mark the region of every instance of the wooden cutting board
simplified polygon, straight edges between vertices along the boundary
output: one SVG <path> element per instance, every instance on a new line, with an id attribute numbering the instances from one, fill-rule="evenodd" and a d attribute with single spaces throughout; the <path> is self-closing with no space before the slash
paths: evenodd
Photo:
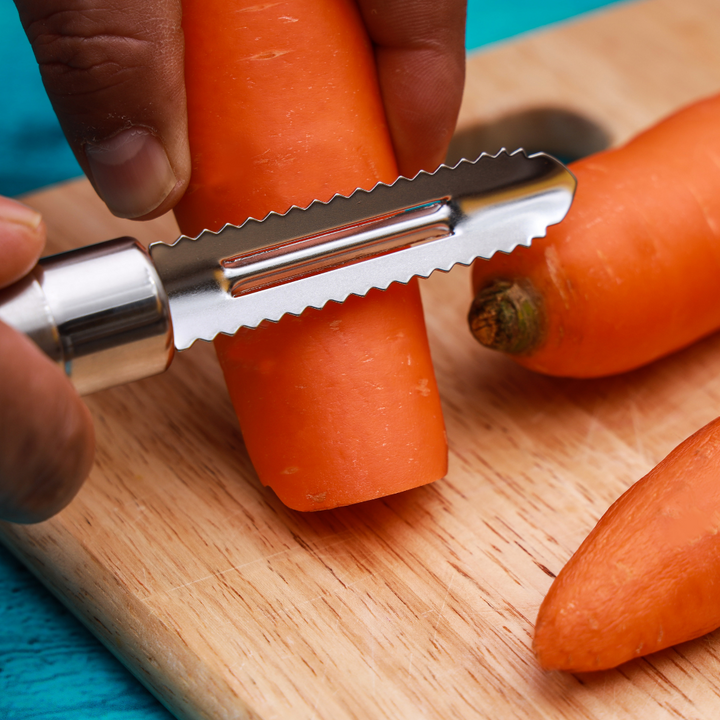
<path id="1" fill-rule="evenodd" d="M 720 709 L 720 634 L 716 633 L 608 672 L 579 676 L 539 671 L 530 648 L 536 609 L 555 575 L 610 503 L 685 437 L 720 413 L 720 335 L 623 377 L 592 381 L 558 380 L 535 375 L 478 346 L 466 331 L 465 316 L 470 298 L 467 269 L 433 277 L 423 285 L 430 334 L 451 445 L 449 476 L 433 485 L 352 508 L 305 515 L 286 510 L 258 481 L 249 463 L 211 346 L 200 345 L 179 356 L 167 374 L 86 398 L 96 421 L 98 449 L 94 471 L 75 501 L 55 519 L 36 526 L 0 525 L 2 539 L 179 718 L 287 720 L 522 718 L 716 718 Z M 616 143 L 688 100 L 720 90 L 720 6 L 713 0 L 654 0 L 622 6 L 472 57 L 457 147 L 491 150 L 496 142 L 539 144 L 561 153 L 593 148 L 607 134 Z M 53 251 L 129 233 L 147 241 L 172 238 L 177 230 L 169 217 L 142 226 L 111 218 L 83 180 L 29 198 L 46 216 Z"/>

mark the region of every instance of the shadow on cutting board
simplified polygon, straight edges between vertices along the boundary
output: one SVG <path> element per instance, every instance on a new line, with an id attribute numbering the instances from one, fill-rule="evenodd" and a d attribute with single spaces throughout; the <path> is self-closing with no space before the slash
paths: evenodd
<path id="1" fill-rule="evenodd" d="M 503 116 L 491 122 L 472 126 L 459 130 L 452 139 L 446 158 L 446 164 L 454 165 L 463 158 L 475 159 L 483 152 L 494 154 L 504 148 L 511 151 L 521 147 L 529 153 L 542 151 L 554 156 L 563 162 L 568 163 L 605 149 L 611 145 L 612 139 L 608 131 L 592 120 L 571 110 L 559 108 L 535 108 Z"/>

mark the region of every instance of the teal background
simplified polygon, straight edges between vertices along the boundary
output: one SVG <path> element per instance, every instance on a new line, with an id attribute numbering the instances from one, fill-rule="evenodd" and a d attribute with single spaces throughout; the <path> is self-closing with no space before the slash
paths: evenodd
<path id="1" fill-rule="evenodd" d="M 20 23 L 12 0 L 0 0 L 0 87 L 2 102 L 0 113 L 0 195 L 13 196 L 80 175 L 81 171 L 65 140 L 43 88 L 33 54 Z"/>
<path id="2" fill-rule="evenodd" d="M 172 716 L 7 551 L 0 546 L 0 720 L 132 720 L 169 720 Z M 81 175 L 80 169 L 68 147 L 43 90 L 31 50 L 26 41 L 11 0 L 0 0 L 0 86 L 3 104 L 0 113 L 0 194 L 14 196 Z M 468 10 L 467 47 L 471 51 L 610 4 L 609 0 L 506 0 L 502 3 L 470 0 Z"/>
<path id="3" fill-rule="evenodd" d="M 0 85 L 4 107 L 0 113 L 0 195 L 15 196 L 80 175 L 81 171 L 62 134 L 49 102 L 44 93 L 32 52 L 26 40 L 13 3 L 9 0 L 0 0 Z M 471 51 L 610 4 L 614 0 L 505 0 L 501 2 L 468 0 L 467 48 Z"/>

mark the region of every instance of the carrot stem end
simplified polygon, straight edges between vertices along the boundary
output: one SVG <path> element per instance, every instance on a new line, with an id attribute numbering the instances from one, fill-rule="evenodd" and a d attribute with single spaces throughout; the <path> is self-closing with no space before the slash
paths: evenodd
<path id="1" fill-rule="evenodd" d="M 473 336 L 485 347 L 512 355 L 518 355 L 531 352 L 539 346 L 543 337 L 543 313 L 539 296 L 529 284 L 503 279 L 495 279 L 478 291 L 469 310 L 468 321 Z"/>

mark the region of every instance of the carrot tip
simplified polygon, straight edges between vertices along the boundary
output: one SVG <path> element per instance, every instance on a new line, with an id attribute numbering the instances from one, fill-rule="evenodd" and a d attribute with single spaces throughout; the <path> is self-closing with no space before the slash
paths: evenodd
<path id="1" fill-rule="evenodd" d="M 539 346 L 543 337 L 543 313 L 539 296 L 530 285 L 502 279 L 495 279 L 480 289 L 474 299 L 468 314 L 468 321 L 472 334 L 484 346 L 494 350 L 517 355 L 530 352 Z"/>

